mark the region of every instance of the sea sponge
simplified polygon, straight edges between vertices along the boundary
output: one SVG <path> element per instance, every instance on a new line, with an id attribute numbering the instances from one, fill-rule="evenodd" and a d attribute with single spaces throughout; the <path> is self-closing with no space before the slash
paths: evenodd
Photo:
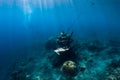
<path id="1" fill-rule="evenodd" d="M 72 61 L 68 61 L 64 62 L 61 68 L 61 71 L 65 76 L 69 77 L 73 77 L 77 75 L 78 71 L 78 69 L 76 63 Z"/>

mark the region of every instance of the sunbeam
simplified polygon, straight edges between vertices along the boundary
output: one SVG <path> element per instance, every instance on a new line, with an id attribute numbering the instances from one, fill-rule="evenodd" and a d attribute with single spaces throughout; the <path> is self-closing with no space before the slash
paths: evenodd
<path id="1" fill-rule="evenodd" d="M 25 18 L 25 23 L 28 22 L 30 22 L 32 13 L 34 12 L 34 8 L 35 10 L 36 8 L 40 10 L 38 11 L 41 11 L 42 14 L 43 12 L 49 10 L 53 10 L 56 6 L 61 7 L 63 5 L 69 6 L 73 6 L 73 1 L 71 0 L 19 0 L 15 1 L 15 0 L 11 2 L 10 1 L 11 5 L 13 2 L 17 3 L 17 6 L 21 8 L 24 14 Z"/>

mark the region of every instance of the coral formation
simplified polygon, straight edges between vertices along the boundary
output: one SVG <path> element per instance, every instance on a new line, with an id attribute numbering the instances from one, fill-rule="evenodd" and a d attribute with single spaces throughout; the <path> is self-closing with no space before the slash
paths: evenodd
<path id="1" fill-rule="evenodd" d="M 57 39 L 60 42 L 55 43 L 50 40 L 45 45 L 47 50 L 43 49 L 40 50 L 37 54 L 38 55 L 34 54 L 38 51 L 31 51 L 34 53 L 29 55 L 36 55 L 30 57 L 32 58 L 26 59 L 26 56 L 23 61 L 21 61 L 21 57 L 19 61 L 18 61 L 12 66 L 10 67 L 13 69 L 8 70 L 8 73 L 5 80 L 120 80 L 120 46 L 118 40 L 117 42 L 113 41 L 110 42 L 106 41 L 107 42 L 99 41 L 80 41 L 76 43 L 75 44 L 76 41 L 73 42 L 75 43 L 70 42 L 67 43 L 69 43 L 68 45 L 66 44 L 69 39 L 73 41 L 72 37 L 64 33 L 64 37 L 63 34 L 59 35 Z M 63 50 L 64 51 L 60 52 L 60 55 L 56 54 L 57 53 L 53 51 L 59 48 L 62 48 Z M 49 49 L 52 45 L 56 45 L 53 47 L 49 50 Z M 69 50 L 64 50 L 67 49 Z M 36 57 L 37 55 L 37 59 Z"/>
<path id="2" fill-rule="evenodd" d="M 77 75 L 78 71 L 78 69 L 76 63 L 72 61 L 68 61 L 64 62 L 61 68 L 61 71 L 65 76 L 69 77 L 73 77 Z"/>

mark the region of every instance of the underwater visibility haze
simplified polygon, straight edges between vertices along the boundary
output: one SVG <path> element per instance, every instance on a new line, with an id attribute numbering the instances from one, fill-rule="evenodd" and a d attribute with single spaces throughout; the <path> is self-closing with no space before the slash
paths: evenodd
<path id="1" fill-rule="evenodd" d="M 0 0 L 0 64 L 0 80 L 120 80 L 120 0 Z"/>

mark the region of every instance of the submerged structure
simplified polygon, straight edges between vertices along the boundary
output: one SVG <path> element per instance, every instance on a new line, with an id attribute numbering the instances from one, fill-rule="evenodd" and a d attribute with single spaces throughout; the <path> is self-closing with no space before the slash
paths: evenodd
<path id="1" fill-rule="evenodd" d="M 67 77 L 69 77 L 69 79 L 77 75 L 78 71 L 77 64 L 76 65 L 77 60 L 77 56 L 75 52 L 72 48 L 71 45 L 73 41 L 72 36 L 73 32 L 69 35 L 65 34 L 67 33 L 61 32 L 57 39 L 56 38 L 57 45 L 58 43 L 58 48 L 55 50 L 53 51 L 58 54 L 57 58 L 55 58 L 56 60 L 54 61 L 57 61 L 58 65 L 58 67 L 61 66 L 61 70 L 63 74 Z M 54 66 L 56 63 L 53 64 L 53 65 Z"/>
<path id="2" fill-rule="evenodd" d="M 67 61 L 65 62 L 64 62 L 61 68 L 62 73 L 67 77 L 70 78 L 76 76 L 78 72 L 77 66 L 75 62 L 71 61 Z"/>
<path id="3" fill-rule="evenodd" d="M 73 31 L 69 36 L 67 33 L 63 32 L 61 32 L 57 37 L 48 41 L 45 45 L 45 49 L 41 49 L 37 52 L 38 51 L 34 51 L 32 55 L 27 56 L 18 60 L 9 68 L 8 73 L 6 76 L 5 80 L 120 80 L 120 64 L 119 66 L 120 60 L 120 46 L 118 43 L 120 42 L 115 42 L 111 44 L 111 41 L 102 42 L 98 40 L 90 41 L 79 41 L 79 43 L 76 43 L 75 39 L 73 39 L 72 34 L 73 36 Z M 116 45 L 111 45 L 115 43 Z M 50 45 L 52 47 L 49 49 Z M 47 49 L 46 47 L 47 44 Z"/>
<path id="4" fill-rule="evenodd" d="M 53 55 L 52 60 L 53 61 L 51 61 L 53 65 L 53 66 L 58 67 L 62 66 L 64 62 L 70 60 L 76 62 L 77 62 L 77 57 L 76 53 L 73 49 L 73 45 L 72 47 L 71 45 L 73 41 L 72 36 L 73 33 L 72 33 L 69 35 L 65 34 L 67 33 L 61 32 L 59 36 L 57 37 L 56 42 L 58 46 L 58 48 L 53 51 L 57 54 L 53 54 L 52 57 Z"/>

